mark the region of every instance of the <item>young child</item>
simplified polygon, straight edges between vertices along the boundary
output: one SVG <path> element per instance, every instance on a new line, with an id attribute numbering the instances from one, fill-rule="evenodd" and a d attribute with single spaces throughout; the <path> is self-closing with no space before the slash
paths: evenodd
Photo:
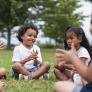
<path id="1" fill-rule="evenodd" d="M 65 48 L 66 50 L 70 50 L 71 48 L 71 44 L 74 44 L 75 48 L 76 48 L 78 57 L 82 62 L 84 64 L 87 66 L 89 65 L 91 58 L 91 52 L 92 54 L 91 49 L 90 47 L 87 39 L 82 28 L 75 28 L 71 27 L 67 29 L 65 35 L 65 41 L 64 45 L 65 43 Z M 62 63 L 58 63 L 57 66 L 60 66 L 60 69 L 56 68 L 55 67 L 55 72 L 56 78 L 58 78 L 60 80 L 66 80 L 70 78 L 72 75 L 72 78 L 75 83 L 78 84 L 83 84 L 87 83 L 85 82 L 84 81 L 77 72 L 75 67 L 71 64 L 67 64 L 67 61 L 59 61 Z M 71 76 L 71 71 L 72 73 L 72 74 Z M 62 69 L 63 66 L 63 71 Z"/>
<path id="2" fill-rule="evenodd" d="M 13 61 L 12 68 L 12 72 L 14 76 L 19 76 L 19 79 L 22 79 L 24 76 L 24 79 L 37 79 L 43 75 L 43 76 L 47 74 L 50 67 L 49 63 L 48 62 L 42 63 L 42 59 L 40 49 L 37 45 L 34 45 L 35 42 L 37 37 L 38 31 L 37 27 L 34 24 L 30 23 L 31 24 L 26 24 L 22 26 L 21 27 L 18 32 L 17 35 L 18 40 L 22 43 L 20 45 L 15 47 L 14 50 L 12 60 Z"/>

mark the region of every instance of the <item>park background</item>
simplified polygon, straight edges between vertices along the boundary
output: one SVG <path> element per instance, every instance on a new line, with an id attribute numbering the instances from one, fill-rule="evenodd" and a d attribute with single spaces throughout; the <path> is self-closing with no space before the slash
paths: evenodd
<path id="1" fill-rule="evenodd" d="M 53 72 L 53 68 L 55 63 L 55 49 L 58 48 L 63 48 L 63 43 L 64 33 L 67 26 L 81 26 L 84 30 L 89 40 L 92 40 L 92 37 L 89 32 L 90 22 L 90 15 L 92 11 L 92 0 L 6 0 L 0 0 L 0 40 L 4 43 L 6 47 L 5 49 L 0 51 L 0 67 L 4 66 L 7 70 L 7 80 L 1 80 L 5 82 L 5 87 L 4 92 L 52 92 L 53 84 L 56 80 Z M 16 33 L 20 25 L 24 24 L 25 23 L 31 23 L 29 22 L 33 22 L 38 28 L 40 32 L 38 36 L 38 38 L 36 44 L 40 46 L 42 53 L 43 62 L 48 60 L 51 66 L 50 73 L 50 80 L 32 80 L 22 81 L 10 78 L 10 71 L 12 62 L 11 61 L 13 49 L 15 46 L 19 44 L 19 43 L 16 38 Z"/>

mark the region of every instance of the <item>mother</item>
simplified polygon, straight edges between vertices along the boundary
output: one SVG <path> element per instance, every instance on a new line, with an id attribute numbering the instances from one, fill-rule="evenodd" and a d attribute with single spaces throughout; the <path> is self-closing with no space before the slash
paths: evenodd
<path id="1" fill-rule="evenodd" d="M 71 61 L 71 62 L 75 67 L 80 75 L 88 82 L 88 84 L 83 86 L 81 85 L 77 85 L 72 82 L 68 81 L 64 81 L 56 82 L 54 85 L 54 89 L 53 87 L 54 92 L 92 92 L 92 63 L 90 63 L 89 67 L 86 66 L 82 63 L 78 61 L 80 61 L 77 56 L 76 53 L 76 51 L 73 45 L 72 44 L 71 49 L 70 51 L 66 51 L 62 49 L 57 49 L 56 52 L 56 59 L 60 61 L 66 60 Z"/>

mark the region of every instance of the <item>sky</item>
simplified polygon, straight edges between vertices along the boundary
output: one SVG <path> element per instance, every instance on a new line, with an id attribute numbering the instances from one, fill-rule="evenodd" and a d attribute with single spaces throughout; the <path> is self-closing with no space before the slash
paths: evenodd
<path id="1" fill-rule="evenodd" d="M 89 17 L 85 18 L 85 21 L 83 21 L 84 26 L 82 27 L 88 30 L 90 25 L 90 15 L 92 11 L 92 7 L 91 9 L 92 5 L 90 2 L 86 2 L 83 0 L 80 2 L 84 5 L 78 10 L 83 12 L 83 15 L 87 15 Z"/>
<path id="2" fill-rule="evenodd" d="M 79 12 L 83 12 L 83 15 L 89 16 L 86 18 L 85 19 L 83 22 L 83 26 L 82 27 L 84 30 L 86 35 L 89 40 L 89 41 L 92 45 L 92 36 L 89 31 L 90 25 L 90 16 L 92 12 L 92 3 L 86 1 L 86 2 L 83 0 L 81 0 L 81 4 L 83 4 L 83 6 L 79 9 L 78 10 Z"/>

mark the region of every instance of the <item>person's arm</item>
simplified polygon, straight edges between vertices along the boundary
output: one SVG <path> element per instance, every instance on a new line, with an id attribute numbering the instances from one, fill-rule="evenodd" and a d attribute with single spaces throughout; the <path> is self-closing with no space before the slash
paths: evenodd
<path id="1" fill-rule="evenodd" d="M 41 52 L 39 47 L 37 47 L 35 51 L 37 55 L 37 57 L 34 61 L 34 65 L 36 66 L 40 64 L 42 64 L 42 59 Z"/>
<path id="2" fill-rule="evenodd" d="M 71 61 L 71 62 L 75 67 L 78 72 L 86 81 L 91 82 L 92 82 L 92 62 L 89 67 L 83 64 L 78 57 L 76 53 L 76 51 L 74 47 L 74 45 L 70 51 L 66 51 L 62 49 L 57 49 L 56 52 L 56 59 L 62 62 L 62 61 L 66 60 L 64 61 Z"/>
<path id="3" fill-rule="evenodd" d="M 78 72 L 86 81 L 91 82 L 92 82 L 92 62 L 89 67 L 83 64 L 80 60 L 80 58 L 79 60 L 77 56 L 73 54 L 71 57 L 71 61 L 72 63 L 76 68 L 76 69 Z"/>
<path id="4" fill-rule="evenodd" d="M 26 64 L 24 63 L 31 61 L 29 60 L 33 60 L 38 57 L 37 56 L 37 55 L 33 53 L 32 53 L 27 57 L 25 59 L 21 60 L 21 56 L 19 50 L 19 48 L 15 48 L 13 54 L 12 60 L 15 64 L 17 62 L 21 64 Z"/>
<path id="5" fill-rule="evenodd" d="M 37 56 L 35 53 L 32 53 L 32 54 L 23 60 L 20 61 L 21 64 L 25 64 L 27 62 L 31 60 L 36 60 Z"/>

